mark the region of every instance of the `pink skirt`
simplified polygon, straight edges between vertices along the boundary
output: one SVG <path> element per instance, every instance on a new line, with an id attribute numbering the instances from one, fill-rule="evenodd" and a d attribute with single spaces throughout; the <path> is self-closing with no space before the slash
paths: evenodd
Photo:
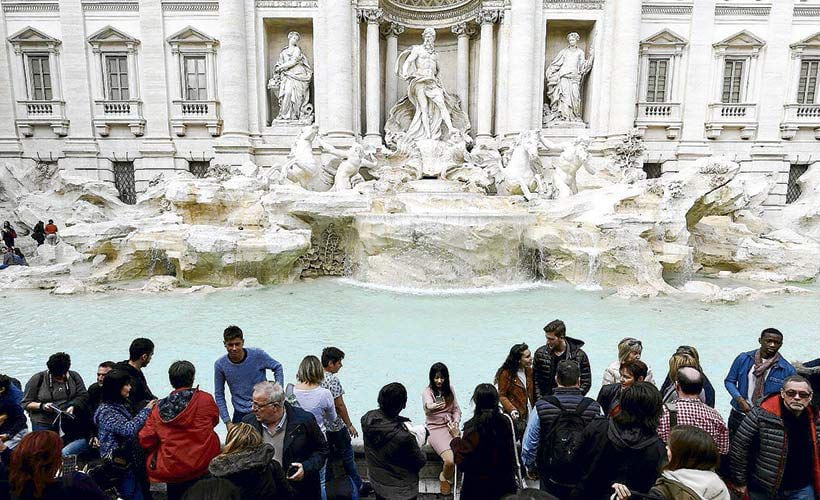
<path id="1" fill-rule="evenodd" d="M 450 444 L 452 438 L 446 425 L 440 425 L 432 426 L 428 425 L 429 436 L 428 439 L 428 443 L 439 456 L 444 452 L 451 449 Z"/>

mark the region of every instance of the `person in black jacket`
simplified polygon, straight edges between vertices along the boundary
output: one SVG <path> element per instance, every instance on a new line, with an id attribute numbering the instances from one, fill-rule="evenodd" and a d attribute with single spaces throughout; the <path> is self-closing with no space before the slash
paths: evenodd
<path id="1" fill-rule="evenodd" d="M 401 500 L 416 499 L 419 491 L 419 472 L 427 460 L 421 449 L 425 435 L 409 426 L 410 420 L 398 414 L 406 407 L 407 397 L 407 390 L 402 384 L 393 382 L 381 388 L 378 397 L 379 408 L 368 412 L 361 418 L 365 454 L 370 480 L 378 499 Z"/>
<path id="2" fill-rule="evenodd" d="M 814 393 L 811 403 L 811 405 L 815 410 L 820 409 L 820 357 L 811 361 L 808 361 L 804 363 L 796 362 L 793 363 L 797 373 L 807 379 L 811 385 Z"/>
<path id="3" fill-rule="evenodd" d="M 229 479 L 240 491 L 240 498 L 252 498 L 262 500 L 283 500 L 293 498 L 294 492 L 280 463 L 274 459 L 275 451 L 272 445 L 263 443 L 261 435 L 249 424 L 239 423 L 232 426 L 227 436 L 225 446 L 220 455 L 213 458 L 209 466 L 209 471 L 214 477 Z"/>
<path id="4" fill-rule="evenodd" d="M 602 386 L 596 399 L 603 411 L 604 415 L 610 416 L 614 416 L 619 410 L 620 399 L 622 392 L 636 382 L 640 382 L 644 381 L 648 373 L 648 366 L 640 360 L 634 360 L 621 365 L 620 372 L 621 379 L 619 383 L 610 384 Z"/>
<path id="5" fill-rule="evenodd" d="M 536 350 L 533 366 L 533 376 L 535 380 L 536 394 L 536 399 L 552 394 L 556 384 L 555 379 L 557 364 L 561 359 L 572 359 L 578 363 L 581 371 L 580 380 L 580 388 L 583 395 L 587 394 L 591 387 L 592 376 L 590 364 L 587 355 L 581 348 L 584 344 L 583 341 L 567 337 L 565 324 L 560 320 L 554 320 L 544 327 L 546 339 L 546 344 Z"/>
<path id="6" fill-rule="evenodd" d="M 454 454 L 455 462 L 464 474 L 461 497 L 466 500 L 493 500 L 516 492 L 517 488 L 515 480 L 516 472 L 515 445 L 512 425 L 510 420 L 499 411 L 499 394 L 493 385 L 484 383 L 476 386 L 472 398 L 475 408 L 474 417 L 465 423 L 463 437 L 455 437 L 450 444 Z"/>
<path id="7" fill-rule="evenodd" d="M 285 395 L 281 386 L 276 382 L 262 381 L 253 386 L 251 413 L 243 418 L 242 422 L 249 424 L 259 433 L 264 443 L 272 444 L 275 451 L 273 459 L 279 462 L 286 473 L 297 498 L 301 500 L 321 500 L 320 470 L 324 467 L 329 452 L 325 437 L 312 414 L 285 401 Z"/>
<path id="8" fill-rule="evenodd" d="M 148 366 L 152 359 L 154 352 L 154 344 L 150 339 L 144 338 L 138 338 L 133 340 L 129 348 L 129 359 L 116 364 L 114 368 L 124 371 L 131 377 L 131 390 L 129 396 L 130 407 L 132 413 L 135 414 L 140 410 L 145 407 L 148 402 L 157 399 L 150 389 L 148 385 L 142 369 Z"/>
<path id="9" fill-rule="evenodd" d="M 646 493 L 653 485 L 667 457 L 666 448 L 656 432 L 662 410 L 661 394 L 655 386 L 646 382 L 637 382 L 622 394 L 619 414 L 609 419 L 596 419 L 586 427 L 576 463 L 584 470 L 583 477 L 573 494 L 575 498 L 590 499 L 609 499 L 612 493 L 612 485 L 620 482 L 632 491 Z"/>

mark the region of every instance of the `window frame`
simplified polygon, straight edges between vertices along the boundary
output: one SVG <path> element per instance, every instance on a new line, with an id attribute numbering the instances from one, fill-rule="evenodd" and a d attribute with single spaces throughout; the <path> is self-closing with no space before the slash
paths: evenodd
<path id="1" fill-rule="evenodd" d="M 181 55 L 182 73 L 181 72 L 182 95 L 184 101 L 207 101 L 210 94 L 208 86 L 208 59 L 206 53 L 201 53 L 190 52 Z M 188 61 L 201 61 L 201 73 L 198 69 L 199 64 L 197 64 L 196 73 L 188 73 Z M 189 84 L 189 77 L 195 74 L 197 82 L 197 87 L 191 87 Z M 197 98 L 191 98 L 191 90 L 196 90 Z"/>
<path id="2" fill-rule="evenodd" d="M 129 64 L 127 53 L 111 52 L 106 52 L 102 54 L 103 59 L 104 83 L 103 93 L 106 101 L 129 101 L 131 98 L 131 90 Z M 112 84 L 111 60 L 118 60 L 118 67 L 117 78 L 119 85 L 115 88 Z M 114 92 L 119 92 L 119 98 L 114 98 Z M 125 87 L 122 86 L 123 80 L 123 74 L 125 77 Z M 123 98 L 123 91 L 128 95 Z"/>
<path id="3" fill-rule="evenodd" d="M 645 102 L 652 103 L 663 103 L 670 102 L 670 78 L 673 61 L 671 57 L 657 56 L 650 56 L 648 59 L 648 64 L 647 68 Z M 659 89 L 658 80 L 661 78 L 658 73 L 661 63 L 665 64 L 663 79 L 663 87 Z M 660 101 L 657 97 L 660 91 L 664 97 Z M 649 82 L 654 77 L 654 86 Z M 653 73 L 653 63 L 655 63 L 654 76 Z M 653 94 L 650 100 L 650 91 Z"/>
<path id="4" fill-rule="evenodd" d="M 723 104 L 741 104 L 747 102 L 748 76 L 750 64 L 749 57 L 738 57 L 728 56 L 723 59 L 723 70 L 721 80 L 721 87 L 719 103 Z M 741 66 L 737 91 L 737 101 L 732 100 L 734 92 L 733 84 L 734 80 L 734 67 L 739 63 Z M 728 100 L 724 100 L 725 90 L 727 75 L 727 66 L 732 63 L 732 76 L 729 81 L 730 85 L 729 90 Z"/>
<path id="5" fill-rule="evenodd" d="M 54 85 L 53 70 L 51 66 L 51 58 L 48 53 L 32 52 L 24 54 L 26 86 L 28 100 L 33 101 L 41 101 L 46 102 L 54 100 Z M 35 70 L 32 63 L 34 59 L 45 60 L 48 65 L 48 86 L 42 85 L 43 97 L 38 99 L 36 95 L 38 90 L 35 81 Z M 40 78 L 43 79 L 44 74 L 41 73 Z M 50 94 L 47 98 L 46 94 L 46 90 Z"/>
<path id="6" fill-rule="evenodd" d="M 801 57 L 797 77 L 797 87 L 796 104 L 820 104 L 820 57 L 815 56 L 811 57 Z M 801 88 L 803 77 L 803 69 L 804 65 L 808 65 L 806 77 L 805 87 L 802 92 L 803 95 L 801 97 Z M 812 65 L 814 68 L 814 84 L 813 90 L 809 84 L 812 78 L 811 71 Z M 809 92 L 812 92 L 812 99 L 807 99 Z"/>

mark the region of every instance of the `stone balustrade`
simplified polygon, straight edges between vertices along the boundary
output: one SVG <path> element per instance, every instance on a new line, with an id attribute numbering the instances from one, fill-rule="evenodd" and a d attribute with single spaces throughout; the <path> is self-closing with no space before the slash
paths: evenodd
<path id="1" fill-rule="evenodd" d="M 716 139 L 720 137 L 721 133 L 724 129 L 740 129 L 740 137 L 745 140 L 752 139 L 756 134 L 758 127 L 758 105 L 755 103 L 714 103 L 709 105 L 705 126 L 706 136 L 709 139 Z"/>
<path id="2" fill-rule="evenodd" d="M 648 128 L 652 127 L 665 128 L 667 133 L 667 138 L 671 140 L 677 139 L 680 133 L 682 126 L 682 103 L 653 102 L 639 102 L 637 105 L 637 117 L 635 123 L 635 127 L 643 134 Z"/>
<path id="3" fill-rule="evenodd" d="M 217 136 L 221 134 L 222 126 L 222 121 L 220 117 L 220 105 L 219 101 L 215 100 L 192 101 L 188 100 L 173 100 L 172 105 L 171 126 L 174 132 L 178 136 L 186 136 L 188 126 L 205 126 L 211 136 Z"/>
<path id="4" fill-rule="evenodd" d="M 143 136 L 145 125 L 145 120 L 142 114 L 142 101 L 137 99 L 132 99 L 128 100 L 94 100 L 94 116 L 93 121 L 95 129 L 99 135 L 105 137 L 109 135 L 111 126 L 122 125 L 128 126 L 135 136 Z"/>
<path id="5" fill-rule="evenodd" d="M 784 119 L 781 125 L 781 138 L 785 140 L 790 140 L 795 137 L 799 129 L 803 128 L 814 129 L 814 134 L 816 139 L 820 140 L 820 103 L 812 104 L 788 104 L 784 106 Z"/>

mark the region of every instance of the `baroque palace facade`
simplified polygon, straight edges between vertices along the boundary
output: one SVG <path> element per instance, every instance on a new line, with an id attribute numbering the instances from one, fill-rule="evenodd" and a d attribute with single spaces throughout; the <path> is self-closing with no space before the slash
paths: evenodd
<path id="1" fill-rule="evenodd" d="M 53 163 L 62 169 L 113 182 L 132 199 L 160 171 L 189 170 L 200 175 L 211 162 L 239 164 L 249 160 L 266 167 L 282 162 L 301 127 L 315 122 L 323 139 L 342 148 L 358 140 L 378 147 L 383 144 L 388 112 L 407 91 L 407 84 L 396 72 L 404 50 L 421 42 L 423 29 L 435 27 L 441 85 L 460 98 L 476 143 L 503 148 L 521 131 L 536 129 L 553 142 L 591 135 L 593 154 L 604 154 L 628 131 L 636 128 L 646 142 L 645 167 L 650 177 L 678 169 L 681 163 L 720 153 L 740 163 L 744 172 L 776 174 L 778 183 L 766 203 L 774 211 L 794 198 L 795 179 L 820 157 L 820 0 L 139 0 L 0 0 L 0 161 Z M 549 73 L 572 38 L 586 57 L 580 85 L 580 119 L 556 122 L 551 118 Z M 295 89 L 299 109 L 286 111 L 280 79 L 281 65 L 295 45 L 302 56 L 302 81 Z"/>

